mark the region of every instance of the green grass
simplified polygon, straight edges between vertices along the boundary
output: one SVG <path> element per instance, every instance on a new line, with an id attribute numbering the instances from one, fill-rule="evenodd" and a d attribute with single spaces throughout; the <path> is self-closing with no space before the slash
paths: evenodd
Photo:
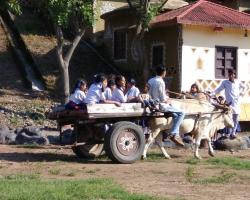
<path id="1" fill-rule="evenodd" d="M 75 171 L 71 171 L 66 173 L 65 172 L 65 176 L 73 177 L 77 175 L 77 172 Z"/>
<path id="2" fill-rule="evenodd" d="M 132 194 L 126 191 L 118 185 L 111 180 L 107 179 L 100 179 L 78 180 L 50 180 L 45 181 L 36 176 L 28 175 L 30 176 L 19 175 L 15 176 L 0 178 L 0 189 L 1 193 L 0 198 L 2 200 L 47 200 L 47 199 L 54 200 L 76 200 L 80 199 L 91 200 L 99 199 L 128 200 L 126 199 L 135 200 L 155 200 L 159 198 L 136 194 Z"/>
<path id="3" fill-rule="evenodd" d="M 97 168 L 95 169 L 91 169 L 86 171 L 86 173 L 93 174 L 101 170 L 102 169 Z"/>
<path id="4" fill-rule="evenodd" d="M 233 169 L 242 170 L 250 170 L 250 161 L 239 159 L 241 158 L 229 157 L 223 157 L 219 158 L 212 158 L 206 161 L 207 163 L 218 166 L 225 167 L 225 166 Z"/>
<path id="5" fill-rule="evenodd" d="M 195 171 L 194 167 L 189 166 L 186 171 L 185 174 L 186 180 L 191 183 L 198 184 L 223 184 L 228 183 L 237 175 L 234 173 L 228 173 L 222 170 L 219 176 L 215 176 L 204 178 L 199 178 L 195 172 Z"/>
<path id="6" fill-rule="evenodd" d="M 194 168 L 190 166 L 186 169 L 185 174 L 186 179 L 188 182 L 192 182 L 193 178 L 194 180 L 195 175 Z"/>
<path id="7" fill-rule="evenodd" d="M 232 179 L 233 178 L 234 178 L 236 174 L 234 173 L 223 173 L 219 176 L 213 176 L 208 178 L 200 179 L 193 180 L 192 182 L 198 184 L 222 184 L 229 183 Z"/>
<path id="8" fill-rule="evenodd" d="M 51 169 L 47 172 L 49 172 L 49 174 L 54 175 L 59 175 L 61 171 L 60 169 Z"/>
<path id="9" fill-rule="evenodd" d="M 201 162 L 201 161 L 195 158 L 190 158 L 187 160 L 186 161 L 187 164 L 196 165 Z"/>
<path id="10" fill-rule="evenodd" d="M 162 161 L 160 160 L 164 161 L 165 159 L 164 155 L 161 153 L 151 152 L 153 153 L 148 153 L 147 156 L 147 161 Z"/>

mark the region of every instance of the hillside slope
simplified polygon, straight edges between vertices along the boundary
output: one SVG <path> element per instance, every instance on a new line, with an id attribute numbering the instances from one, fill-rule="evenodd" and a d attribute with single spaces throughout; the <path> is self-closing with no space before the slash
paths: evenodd
<path id="1" fill-rule="evenodd" d="M 0 128 L 2 125 L 6 125 L 12 128 L 21 127 L 28 125 L 43 126 L 48 126 L 55 125 L 53 122 L 46 120 L 45 115 L 46 110 L 48 110 L 52 104 L 52 101 L 48 99 L 47 93 L 36 93 L 32 91 L 25 88 L 22 80 L 22 76 L 18 69 L 18 65 L 15 61 L 11 53 L 8 48 L 8 41 L 5 33 L 1 24 L 0 25 Z"/>
<path id="2" fill-rule="evenodd" d="M 50 26 L 49 23 L 44 23 L 44 19 L 37 13 L 29 9 L 25 9 L 22 15 L 15 18 L 15 23 L 26 45 L 34 59 L 47 84 L 47 87 L 51 94 L 59 96 L 59 98 L 62 93 L 62 86 L 60 78 L 60 73 L 56 55 L 56 39 Z M 74 53 L 69 67 L 70 81 L 71 88 L 74 85 L 77 79 L 82 78 L 86 79 L 90 83 L 92 80 L 93 75 L 101 72 L 107 74 L 116 72 L 109 65 L 93 51 L 83 42 L 81 42 Z M 105 51 L 100 48 L 99 51 Z"/>
<path id="3" fill-rule="evenodd" d="M 0 25 L 0 73 L 0 88 L 3 89 L 14 89 L 23 90 L 24 88 L 22 81 L 22 77 L 15 63 L 9 50 L 8 49 L 8 41 L 1 23 Z"/>

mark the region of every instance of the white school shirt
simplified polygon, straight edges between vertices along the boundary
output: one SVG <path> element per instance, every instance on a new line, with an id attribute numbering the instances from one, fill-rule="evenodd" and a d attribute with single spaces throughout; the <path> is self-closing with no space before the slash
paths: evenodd
<path id="1" fill-rule="evenodd" d="M 100 101 L 102 101 L 106 100 L 104 93 L 103 91 L 102 93 L 102 84 L 100 83 L 95 84 L 95 83 L 91 85 L 89 89 L 84 102 L 87 104 L 93 104 L 100 103 Z"/>
<path id="2" fill-rule="evenodd" d="M 107 87 L 104 92 L 104 93 L 106 100 L 111 100 L 112 98 L 112 92 L 111 88 Z"/>
<path id="3" fill-rule="evenodd" d="M 243 94 L 245 87 L 244 85 L 236 80 L 233 82 L 232 82 L 228 80 L 223 80 L 220 85 L 214 92 L 214 94 L 218 94 L 220 91 L 224 90 L 225 92 L 225 98 L 227 102 L 228 103 L 230 104 L 231 102 L 232 111 L 233 109 L 233 114 L 240 114 L 240 106 L 241 94 Z"/>
<path id="4" fill-rule="evenodd" d="M 85 98 L 86 98 L 86 96 L 85 92 L 81 90 L 78 88 L 77 88 L 74 93 L 70 95 L 69 100 L 70 101 L 71 101 L 77 104 L 83 103 Z"/>
<path id="5" fill-rule="evenodd" d="M 115 101 L 122 103 L 128 102 L 127 101 L 127 96 L 125 96 L 123 90 L 118 88 L 119 87 L 115 88 L 112 94 L 112 100 Z"/>
<path id="6" fill-rule="evenodd" d="M 137 87 L 133 86 L 127 91 L 127 92 L 125 96 L 127 96 L 128 99 L 135 97 L 138 97 L 140 93 L 139 89 Z"/>
<path id="7" fill-rule="evenodd" d="M 149 94 L 153 100 L 159 100 L 160 102 L 164 102 L 168 99 L 167 98 L 165 87 L 165 83 L 161 76 L 157 76 L 153 78 L 152 78 L 148 81 L 149 87 Z"/>

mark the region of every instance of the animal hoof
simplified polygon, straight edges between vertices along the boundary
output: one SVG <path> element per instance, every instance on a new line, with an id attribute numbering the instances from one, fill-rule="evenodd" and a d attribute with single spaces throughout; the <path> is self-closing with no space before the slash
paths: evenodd
<path id="1" fill-rule="evenodd" d="M 141 160 L 147 160 L 147 157 L 145 156 L 141 156 Z"/>
<path id="2" fill-rule="evenodd" d="M 171 159 L 171 157 L 169 156 L 165 156 L 166 159 Z"/>
<path id="3" fill-rule="evenodd" d="M 195 156 L 196 159 L 201 160 L 203 158 L 200 156 Z"/>
<path id="4" fill-rule="evenodd" d="M 214 152 L 210 151 L 208 152 L 211 157 L 215 157 L 215 156 Z"/>

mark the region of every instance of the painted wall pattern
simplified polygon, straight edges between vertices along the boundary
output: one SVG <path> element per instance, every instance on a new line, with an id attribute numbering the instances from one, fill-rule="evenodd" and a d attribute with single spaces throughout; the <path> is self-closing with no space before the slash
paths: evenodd
<path id="1" fill-rule="evenodd" d="M 242 98 L 242 109 L 241 120 L 250 120 L 250 51 L 250 37 L 244 37 L 244 30 L 238 29 L 225 29 L 221 32 L 214 32 L 212 27 L 184 26 L 183 31 L 182 63 L 181 88 L 184 91 L 189 91 L 191 84 L 196 82 L 203 91 L 212 91 L 219 86 L 223 79 L 215 79 L 215 46 L 220 46 L 237 47 L 237 68 L 238 80 L 245 84 L 245 92 Z"/>

